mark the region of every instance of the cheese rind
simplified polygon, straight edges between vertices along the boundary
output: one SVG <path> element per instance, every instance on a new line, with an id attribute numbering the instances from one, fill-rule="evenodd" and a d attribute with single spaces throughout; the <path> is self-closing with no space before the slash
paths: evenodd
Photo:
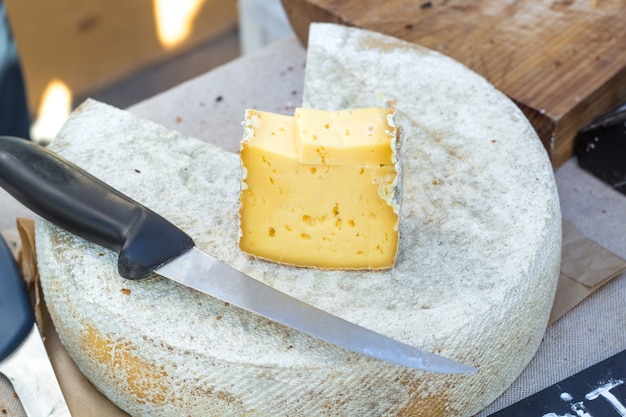
<path id="1" fill-rule="evenodd" d="M 398 205 L 395 190 L 398 183 L 397 166 L 394 162 L 396 141 L 395 128 L 389 121 L 393 116 L 393 110 L 372 108 L 331 112 L 298 108 L 295 117 L 291 117 L 253 110 L 246 110 L 245 133 L 240 154 L 244 175 L 240 199 L 240 249 L 254 256 L 281 263 L 326 269 L 380 269 L 393 267 L 398 245 Z M 348 141 L 338 133 L 353 130 Z"/>
<path id="2" fill-rule="evenodd" d="M 62 342 L 87 378 L 111 400 L 135 417 L 215 417 L 295 415 L 470 417 L 480 412 L 516 379 L 537 351 L 543 337 L 559 275 L 561 239 L 561 215 L 553 170 L 540 140 L 517 106 L 477 75 L 440 54 L 388 36 L 336 25 L 311 25 L 303 103 L 325 109 L 385 104 L 381 98 L 397 94 L 397 118 L 404 128 L 401 239 L 395 268 L 381 271 L 317 270 L 259 261 L 238 250 L 238 202 L 241 173 L 239 156 L 93 101 L 77 109 L 51 145 L 52 149 L 167 218 L 192 236 L 200 249 L 251 277 L 325 311 L 414 346 L 477 367 L 480 371 L 466 376 L 414 371 L 367 358 L 302 334 L 158 276 L 146 281 L 127 281 L 117 275 L 117 256 L 38 219 L 37 224 L 37 255 L 43 293 Z M 182 104 L 189 97 L 186 88 L 176 94 Z M 211 131 L 210 136 L 216 142 L 229 135 Z"/>

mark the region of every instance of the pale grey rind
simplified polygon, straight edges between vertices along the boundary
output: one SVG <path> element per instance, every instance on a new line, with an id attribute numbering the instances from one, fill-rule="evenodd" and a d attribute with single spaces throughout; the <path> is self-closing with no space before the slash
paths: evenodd
<path id="1" fill-rule="evenodd" d="M 93 101 L 83 104 L 72 116 L 54 143 L 54 150 L 169 219 L 190 234 L 202 250 L 264 282 L 320 308 L 397 339 L 478 367 L 480 372 L 468 377 L 415 372 L 353 354 L 287 329 L 155 276 L 144 282 L 128 282 L 116 275 L 116 256 L 39 220 L 37 224 L 37 246 L 43 290 L 60 338 L 85 375 L 114 402 L 134 416 L 402 415 L 471 416 L 492 400 L 514 380 L 534 354 L 545 329 L 559 271 L 561 224 L 557 193 L 550 164 L 533 130 L 514 105 L 485 81 L 457 63 L 431 51 L 368 32 L 331 25 L 317 25 L 312 29 L 305 88 L 307 105 L 358 107 L 369 101 L 397 99 L 397 124 L 404 129 L 403 191 L 400 251 L 395 269 L 383 272 L 323 271 L 290 267 L 251 259 L 238 251 L 238 196 L 241 173 L 238 156 Z M 410 76 L 398 70 L 395 78 L 407 82 L 399 97 L 384 97 L 389 80 L 377 82 L 387 70 L 380 60 L 414 68 Z M 327 79 L 348 83 L 322 95 L 317 67 Z M 378 73 L 363 71 L 364 60 L 377 63 Z M 357 64 L 339 72 L 351 59 Z"/>

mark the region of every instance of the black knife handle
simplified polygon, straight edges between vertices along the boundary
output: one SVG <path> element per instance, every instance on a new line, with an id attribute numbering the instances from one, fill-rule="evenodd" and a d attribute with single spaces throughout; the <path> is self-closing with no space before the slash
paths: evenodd
<path id="1" fill-rule="evenodd" d="M 156 269 L 193 247 L 194 243 L 190 237 L 164 218 L 111 187 L 77 166 L 34 142 L 12 137 L 0 137 L 0 186 L 35 213 L 70 232 L 118 253 L 118 269 L 121 276 L 130 279 L 139 279 L 147 277 Z"/>

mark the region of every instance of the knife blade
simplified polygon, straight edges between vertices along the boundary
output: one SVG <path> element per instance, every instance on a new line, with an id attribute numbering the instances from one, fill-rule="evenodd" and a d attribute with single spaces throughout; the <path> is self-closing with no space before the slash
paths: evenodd
<path id="1" fill-rule="evenodd" d="M 0 372 L 7 377 L 13 386 L 26 413 L 30 417 L 71 417 L 69 410 L 49 359 L 39 332 L 25 286 L 18 268 L 7 244 L 4 239 L 0 238 Z"/>
<path id="2" fill-rule="evenodd" d="M 133 280 L 143 279 L 155 273 L 222 300 L 243 309 L 327 342 L 364 355 L 395 364 L 423 371 L 458 374 L 475 372 L 475 368 L 411 346 L 347 321 L 294 298 L 254 279 L 198 250 L 191 237 L 164 218 L 46 148 L 32 142 L 10 137 L 0 137 L 0 186 L 37 214 L 78 236 L 116 252 L 118 256 L 118 271 L 122 277 Z"/>

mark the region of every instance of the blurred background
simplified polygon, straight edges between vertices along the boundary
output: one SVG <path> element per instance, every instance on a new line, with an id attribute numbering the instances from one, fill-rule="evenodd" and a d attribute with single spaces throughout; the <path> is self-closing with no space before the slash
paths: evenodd
<path id="1" fill-rule="evenodd" d="M 90 97 L 121 108 L 127 107 L 290 34 L 291 30 L 280 0 L 132 0 L 118 1 L 96 0 L 4 0 L 6 10 L 21 62 L 31 119 L 31 138 L 44 143 L 53 138 L 71 111 L 86 98 Z"/>

